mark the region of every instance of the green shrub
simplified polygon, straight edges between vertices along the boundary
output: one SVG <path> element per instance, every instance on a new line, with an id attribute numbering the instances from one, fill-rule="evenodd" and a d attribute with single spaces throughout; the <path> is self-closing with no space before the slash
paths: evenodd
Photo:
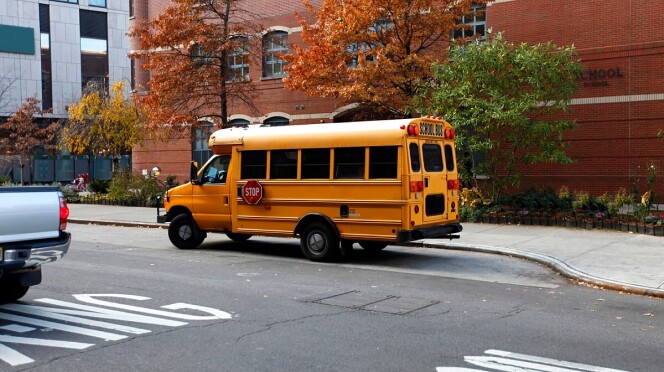
<path id="1" fill-rule="evenodd" d="M 149 177 L 145 177 L 138 173 L 133 173 L 127 169 L 114 172 L 108 191 L 109 197 L 122 203 L 130 205 L 144 205 L 151 202 L 155 195 L 159 195 L 163 194 L 164 189 L 153 179 Z"/>
<path id="2" fill-rule="evenodd" d="M 64 186 L 58 184 L 54 184 L 58 186 L 59 186 L 64 196 L 67 203 L 76 203 L 80 202 L 80 197 L 79 193 L 66 185 Z"/>
<path id="3" fill-rule="evenodd" d="M 93 193 L 101 194 L 105 194 L 109 192 L 108 191 L 110 184 L 110 180 L 97 179 L 93 179 L 88 186 L 88 190 Z"/>

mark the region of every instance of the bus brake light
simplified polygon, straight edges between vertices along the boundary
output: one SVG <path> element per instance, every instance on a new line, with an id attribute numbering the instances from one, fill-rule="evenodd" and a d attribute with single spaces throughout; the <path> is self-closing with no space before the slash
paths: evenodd
<path id="1" fill-rule="evenodd" d="M 450 139 L 454 139 L 455 137 L 455 133 L 454 129 L 448 128 L 444 131 L 445 138 Z"/>
<path id="2" fill-rule="evenodd" d="M 410 192 L 422 192 L 423 190 L 423 181 L 411 181 L 410 184 Z"/>
<path id="3" fill-rule="evenodd" d="M 448 180 L 447 182 L 447 186 L 448 190 L 459 190 L 460 186 L 460 182 L 458 179 L 454 179 L 452 180 Z"/>

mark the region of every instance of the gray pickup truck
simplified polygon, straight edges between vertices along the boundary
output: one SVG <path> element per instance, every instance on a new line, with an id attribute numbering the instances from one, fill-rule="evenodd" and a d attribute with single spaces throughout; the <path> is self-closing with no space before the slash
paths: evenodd
<path id="1" fill-rule="evenodd" d="M 30 287 L 42 283 L 41 264 L 52 262 L 62 257 L 68 250 L 71 239 L 70 233 L 65 231 L 69 212 L 64 196 L 58 187 L 44 186 L 26 186 L 22 187 L 0 187 L 0 304 L 15 301 L 24 296 Z"/>

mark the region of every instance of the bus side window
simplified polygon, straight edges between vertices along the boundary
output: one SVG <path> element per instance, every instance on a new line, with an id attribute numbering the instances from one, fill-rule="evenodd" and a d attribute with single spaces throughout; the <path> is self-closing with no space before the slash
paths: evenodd
<path id="1" fill-rule="evenodd" d="M 334 165 L 335 169 L 334 176 L 335 179 L 364 179 L 365 159 L 365 147 L 354 147 L 352 148 L 335 148 L 334 155 Z"/>
<path id="2" fill-rule="evenodd" d="M 245 151 L 241 152 L 241 179 L 266 179 L 267 169 L 267 150 L 256 150 L 254 151 Z"/>
<path id="3" fill-rule="evenodd" d="M 301 162 L 301 179 L 329 179 L 330 171 L 330 151 L 329 147 L 324 149 L 302 149 L 301 154 L 302 157 Z"/>
<path id="4" fill-rule="evenodd" d="M 271 150 L 270 157 L 270 179 L 297 179 L 297 162 L 298 150 Z"/>
<path id="5" fill-rule="evenodd" d="M 446 144 L 444 148 L 445 156 L 446 170 L 449 172 L 453 172 L 455 169 L 455 165 L 454 154 L 452 146 L 448 144 Z"/>
<path id="6" fill-rule="evenodd" d="M 413 142 L 409 144 L 409 149 L 411 168 L 413 172 L 420 172 L 421 167 L 420 164 L 420 160 L 419 147 L 417 143 Z"/>
<path id="7" fill-rule="evenodd" d="M 442 153 L 441 148 L 439 144 L 425 143 L 422 147 L 423 152 L 424 166 L 425 171 L 430 172 L 439 172 L 443 171 L 443 164 Z"/>
<path id="8" fill-rule="evenodd" d="M 383 178 L 392 179 L 397 179 L 397 168 L 398 150 L 397 146 L 377 146 L 375 147 L 369 147 L 369 179 L 376 179 Z"/>

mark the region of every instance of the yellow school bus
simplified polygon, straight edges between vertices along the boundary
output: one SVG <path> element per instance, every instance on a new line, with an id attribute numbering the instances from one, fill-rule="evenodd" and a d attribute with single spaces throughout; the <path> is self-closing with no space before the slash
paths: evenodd
<path id="1" fill-rule="evenodd" d="M 199 171 L 192 161 L 191 182 L 168 190 L 164 197 L 165 215 L 159 217 L 159 222 L 170 222 L 168 232 L 171 242 L 178 248 L 186 249 L 198 247 L 210 232 L 224 233 L 233 241 L 244 241 L 254 235 L 299 238 L 304 255 L 312 261 L 331 261 L 351 252 L 354 242 L 367 251 L 379 251 L 388 245 L 427 238 L 457 238 L 462 227 L 459 223 L 459 185 L 454 144 L 455 133 L 450 124 L 439 117 L 428 116 L 423 118 L 377 121 L 268 127 L 232 128 L 218 130 L 211 135 L 209 143 L 214 155 Z"/>

